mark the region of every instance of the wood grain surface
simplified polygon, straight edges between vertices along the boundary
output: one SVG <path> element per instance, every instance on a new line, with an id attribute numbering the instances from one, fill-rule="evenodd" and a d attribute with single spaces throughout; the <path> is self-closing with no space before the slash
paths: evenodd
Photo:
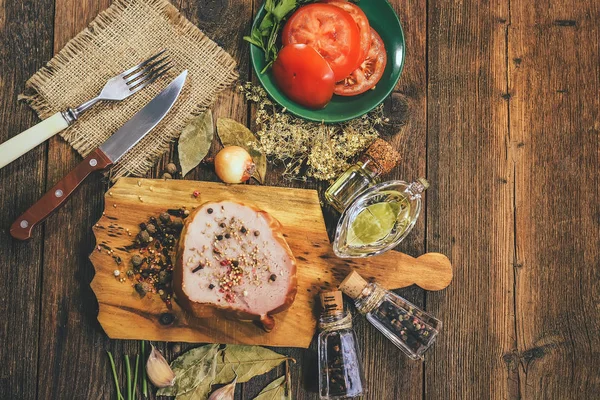
<path id="1" fill-rule="evenodd" d="M 382 133 L 400 149 L 404 161 L 385 179 L 427 177 L 430 181 L 423 216 L 398 250 L 416 257 L 428 251 L 448 254 L 456 270 L 452 285 L 444 291 L 427 293 L 415 287 L 401 290 L 401 294 L 443 320 L 444 330 L 423 363 L 412 362 L 364 320 L 354 319 L 368 385 L 367 399 L 595 399 L 600 391 L 600 305 L 600 233 L 599 174 L 600 8 L 599 1 L 449 0 L 390 0 L 403 23 L 407 42 L 407 60 L 398 86 L 385 105 L 392 124 Z M 101 178 L 91 179 L 25 243 L 14 241 L 7 232 L 13 220 L 82 160 L 57 136 L 0 170 L 0 269 L 3 277 L 0 283 L 0 358 L 5 370 L 0 376 L 0 397 L 8 399 L 115 399 L 106 350 L 116 354 L 118 374 L 124 379 L 122 356 L 139 352 L 137 340 L 109 340 L 97 320 L 98 304 L 90 287 L 95 272 L 87 257 L 95 244 L 91 227 L 101 216 L 106 183 Z M 107 0 L 6 0 L 0 3 L 0 93 L 1 140 L 6 140 L 38 121 L 27 107 L 16 102 L 26 80 L 111 2 Z M 239 61 L 241 79 L 252 79 L 247 47 L 240 34 L 247 34 L 259 0 L 173 0 L 173 4 Z M 307 349 L 278 348 L 298 361 L 292 368 L 294 399 L 316 399 L 316 344 Z M 229 117 L 252 126 L 253 110 L 233 89 L 216 99 L 214 117 Z M 283 373 L 282 367 L 237 387 L 236 399 L 252 399 L 264 385 Z M 277 168 L 269 169 L 267 185 L 324 190 L 325 184 L 284 180 Z M 177 160 L 175 143 L 147 177 L 159 177 L 166 163 Z M 156 343 L 169 360 L 192 346 Z M 215 174 L 201 165 L 186 178 L 215 182 Z M 338 217 L 325 207 L 325 221 L 330 237 Z"/>
<path id="2" fill-rule="evenodd" d="M 155 179 L 121 178 L 105 196 L 105 211 L 94 227 L 97 246 L 90 255 L 96 274 L 91 284 L 100 306 L 98 318 L 107 336 L 117 339 L 141 339 L 167 341 L 245 344 L 308 348 L 314 335 L 319 312 L 318 295 L 321 290 L 330 290 L 336 287 L 350 271 L 356 270 L 366 279 L 378 282 L 386 288 L 395 289 L 415 284 L 429 290 L 443 290 L 452 280 L 451 262 L 443 255 L 438 253 L 425 254 L 417 258 L 393 251 L 372 258 L 344 260 L 336 257 L 328 238 L 317 192 L 312 190 L 246 185 L 230 185 L 187 180 L 181 181 Z M 284 312 L 275 315 L 275 328 L 267 334 L 255 324 L 221 318 L 195 319 L 175 304 L 170 311 L 158 296 L 146 295 L 143 299 L 135 292 L 132 281 L 120 282 L 113 274 L 116 268 L 125 273 L 130 265 L 130 260 L 137 252 L 131 249 L 139 229 L 139 224 L 170 209 L 184 207 L 189 211 L 207 201 L 242 201 L 266 211 L 282 223 L 284 236 L 297 260 L 298 293 L 292 306 Z M 167 326 L 161 325 L 159 320 L 162 313 L 172 313 L 176 322 Z M 196 190 L 201 194 L 197 198 L 192 195 Z"/>

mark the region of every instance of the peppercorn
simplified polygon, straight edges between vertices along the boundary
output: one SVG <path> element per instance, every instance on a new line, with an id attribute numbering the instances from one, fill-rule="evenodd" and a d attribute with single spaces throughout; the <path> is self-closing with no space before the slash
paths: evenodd
<path id="1" fill-rule="evenodd" d="M 165 223 L 165 224 L 171 221 L 171 217 L 169 213 L 165 212 L 162 212 L 159 217 L 161 222 Z"/>
<path id="2" fill-rule="evenodd" d="M 166 172 L 162 174 L 162 179 L 167 180 L 172 179 L 172 175 Z"/>
<path id="3" fill-rule="evenodd" d="M 216 238 L 218 241 L 222 240 L 223 239 L 223 235 L 217 235 Z"/>
<path id="4" fill-rule="evenodd" d="M 230 233 L 226 233 L 225 236 L 226 239 L 232 238 L 231 237 Z"/>
<path id="5" fill-rule="evenodd" d="M 226 226 L 226 224 L 222 222 L 223 223 L 221 223 L 218 225 L 222 228 L 225 228 Z"/>
<path id="6" fill-rule="evenodd" d="M 234 260 L 232 263 L 234 267 L 238 267 L 239 266 L 239 262 L 238 260 Z"/>
<path id="7" fill-rule="evenodd" d="M 215 285 L 213 284 L 209 284 L 208 288 L 211 290 L 214 289 Z"/>
<path id="8" fill-rule="evenodd" d="M 147 226 L 146 227 L 146 223 L 143 222 L 139 224 L 140 230 L 146 230 Z"/>
<path id="9" fill-rule="evenodd" d="M 143 261 L 142 257 L 138 255 L 134 255 L 131 259 L 131 262 L 133 266 L 137 268 L 138 267 L 142 265 Z"/>
<path id="10" fill-rule="evenodd" d="M 143 297 L 146 295 L 146 291 L 141 283 L 136 283 L 134 287 L 137 293 L 142 297 Z"/>
<path id="11" fill-rule="evenodd" d="M 240 229 L 241 233 L 245 234 L 247 231 L 248 230 L 244 227 L 243 227 Z"/>
<path id="12" fill-rule="evenodd" d="M 275 281 L 277 278 L 278 277 L 274 274 L 271 274 L 269 278 L 271 281 Z"/>
<path id="13" fill-rule="evenodd" d="M 170 227 L 177 231 L 181 230 L 183 227 L 183 221 L 181 218 L 177 217 L 172 220 L 170 224 Z"/>
<path id="14" fill-rule="evenodd" d="M 260 232 L 258 231 L 254 231 L 254 236 L 258 237 L 260 234 Z"/>
<path id="15" fill-rule="evenodd" d="M 207 211 L 208 214 L 212 214 L 213 213 L 213 209 L 212 208 L 208 208 Z"/>
<path id="16" fill-rule="evenodd" d="M 168 163 L 166 167 L 166 172 L 173 175 L 178 171 L 177 166 L 173 163 Z"/>
<path id="17" fill-rule="evenodd" d="M 155 234 L 157 231 L 156 227 L 155 225 L 150 223 L 149 225 L 148 223 L 145 229 L 151 234 Z"/>
<path id="18" fill-rule="evenodd" d="M 150 237 L 149 233 L 145 230 L 143 230 L 139 232 L 138 237 L 138 241 L 142 244 L 146 243 L 150 241 Z"/>

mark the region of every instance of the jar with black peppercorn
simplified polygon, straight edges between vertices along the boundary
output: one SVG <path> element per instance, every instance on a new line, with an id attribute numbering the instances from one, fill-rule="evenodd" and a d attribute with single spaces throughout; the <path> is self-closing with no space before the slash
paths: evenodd
<path id="1" fill-rule="evenodd" d="M 345 294 L 354 299 L 358 311 L 366 316 L 367 320 L 372 324 L 409 357 L 414 360 L 422 359 L 424 354 L 434 342 L 442 325 L 440 321 L 393 292 L 384 289 L 376 283 L 367 283 L 357 272 L 353 271 L 344 280 L 339 287 Z"/>
<path id="2" fill-rule="evenodd" d="M 355 398 L 364 394 L 362 369 L 358 353 L 356 337 L 352 327 L 351 315 L 344 310 L 341 291 L 322 292 L 320 296 L 323 311 L 319 321 L 319 325 L 321 332 L 318 337 L 319 373 L 319 389 L 320 399 L 346 399 Z"/>

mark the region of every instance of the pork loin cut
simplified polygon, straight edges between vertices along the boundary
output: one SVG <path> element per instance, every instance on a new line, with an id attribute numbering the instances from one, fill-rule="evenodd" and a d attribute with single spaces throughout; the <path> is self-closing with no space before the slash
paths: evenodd
<path id="1" fill-rule="evenodd" d="M 174 289 L 178 302 L 195 316 L 202 318 L 223 314 L 242 320 L 259 320 L 267 332 L 274 327 L 273 315 L 286 309 L 293 303 L 297 289 L 296 266 L 295 259 L 283 236 L 280 223 L 266 212 L 250 205 L 229 201 L 205 203 L 194 211 L 186 220 L 179 243 L 176 263 L 173 276 Z"/>

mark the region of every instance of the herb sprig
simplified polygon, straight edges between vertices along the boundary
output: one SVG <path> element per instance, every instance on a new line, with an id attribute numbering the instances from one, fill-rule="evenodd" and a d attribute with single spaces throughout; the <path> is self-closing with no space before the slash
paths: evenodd
<path id="1" fill-rule="evenodd" d="M 263 50 L 266 64 L 261 73 L 264 73 L 272 64 L 275 60 L 278 52 L 277 39 L 283 22 L 287 16 L 299 6 L 315 0 L 266 0 L 264 5 L 265 15 L 259 25 L 251 30 L 251 36 L 244 36 L 244 40 L 248 41 Z"/>

